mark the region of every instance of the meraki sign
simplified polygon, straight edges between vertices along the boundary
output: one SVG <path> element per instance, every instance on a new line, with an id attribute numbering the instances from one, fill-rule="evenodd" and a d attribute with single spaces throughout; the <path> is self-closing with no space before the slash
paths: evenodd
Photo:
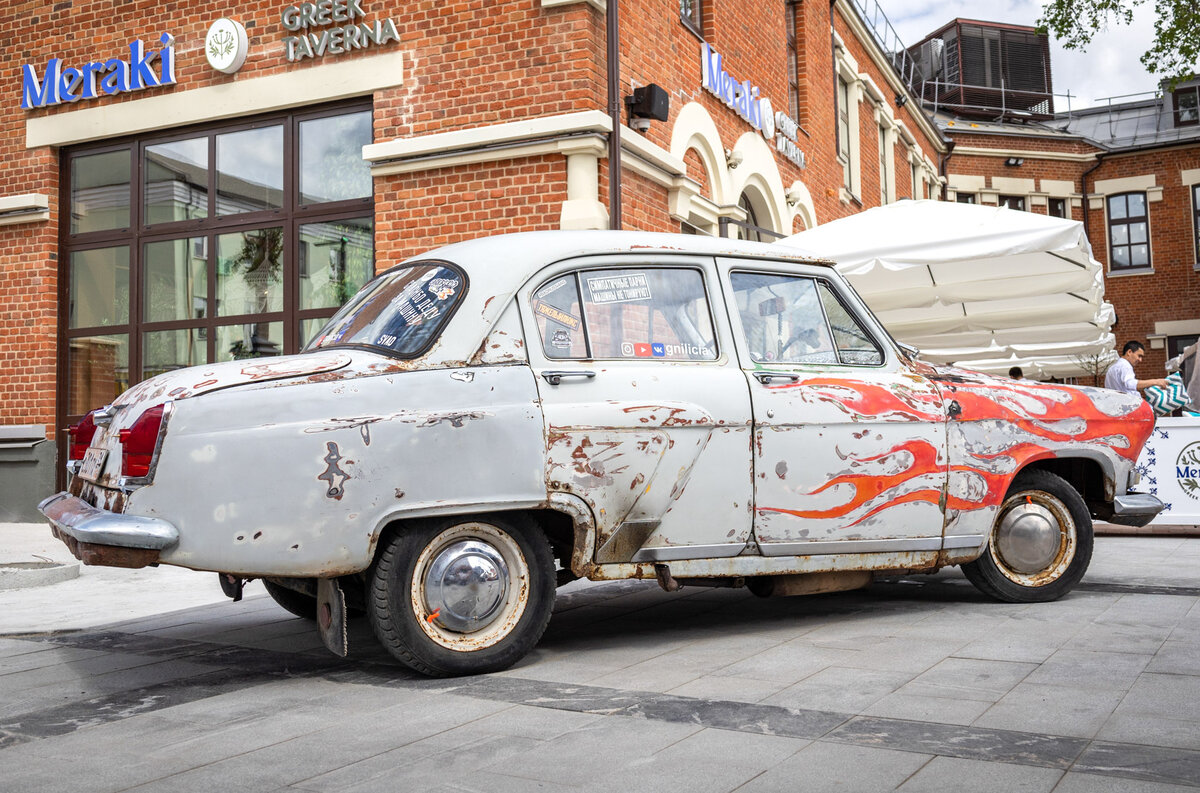
<path id="1" fill-rule="evenodd" d="M 340 54 L 354 50 L 387 44 L 400 38 L 394 21 L 389 18 L 369 22 L 361 21 L 366 15 L 362 0 L 319 0 L 287 6 L 282 13 L 281 21 L 284 28 L 295 35 L 283 36 L 287 61 L 294 61 Z"/>
<path id="2" fill-rule="evenodd" d="M 50 58 L 40 77 L 34 65 L 22 65 L 23 80 L 21 108 L 29 110 L 66 103 L 169 85 L 176 84 L 174 38 L 170 33 L 163 33 L 160 39 L 162 50 L 148 50 L 140 39 L 132 41 L 128 46 L 129 58 L 115 57 L 104 60 L 89 61 L 76 68 L 63 66 L 60 58 Z"/>

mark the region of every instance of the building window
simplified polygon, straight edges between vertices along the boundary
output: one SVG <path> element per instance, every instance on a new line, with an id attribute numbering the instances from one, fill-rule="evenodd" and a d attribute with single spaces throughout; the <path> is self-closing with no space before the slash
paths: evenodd
<path id="1" fill-rule="evenodd" d="M 888 137 L 886 128 L 879 125 L 878 130 L 879 143 L 880 203 L 882 205 L 889 203 L 889 176 L 887 151 L 888 145 L 887 141 Z"/>
<path id="2" fill-rule="evenodd" d="M 793 120 L 800 122 L 799 60 L 800 56 L 796 36 L 798 2 L 790 0 L 785 6 L 785 21 L 787 50 L 788 100 L 789 112 Z"/>
<path id="3" fill-rule="evenodd" d="M 1150 268 L 1151 262 L 1148 228 L 1148 212 L 1145 193 L 1138 192 L 1111 196 L 1107 198 L 1110 253 L 1110 269 L 1115 271 Z"/>
<path id="4" fill-rule="evenodd" d="M 914 200 L 922 198 L 922 182 L 920 165 L 916 162 L 911 162 L 911 196 Z"/>
<path id="5" fill-rule="evenodd" d="M 360 149 L 372 140 L 371 105 L 284 114 L 210 127 L 184 135 L 167 133 L 123 143 L 70 150 L 65 158 L 70 224 L 63 254 L 68 306 L 64 349 L 66 376 L 60 388 L 60 411 L 68 421 L 109 401 L 133 384 L 160 373 L 192 365 L 298 352 L 318 328 L 375 273 L 373 183 Z"/>
<path id="6" fill-rule="evenodd" d="M 839 75 L 837 81 L 837 92 L 838 118 L 837 123 L 838 145 L 838 158 L 842 165 L 843 175 L 843 186 L 852 192 L 850 131 L 849 96 L 849 84 Z"/>
<path id="7" fill-rule="evenodd" d="M 1050 198 L 1048 201 L 1048 215 L 1053 217 L 1062 218 L 1067 218 L 1066 209 L 1066 199 L 1056 198 Z"/>
<path id="8" fill-rule="evenodd" d="M 1015 210 L 1022 211 L 1026 209 L 1024 196 L 1001 195 L 999 198 L 999 206 Z"/>
<path id="9" fill-rule="evenodd" d="M 1175 126 L 1183 126 L 1200 124 L 1200 86 L 1188 86 L 1190 87 L 1176 89 L 1172 94 L 1173 100 Z"/>
<path id="10" fill-rule="evenodd" d="M 698 36 L 703 37 L 703 11 L 702 0 L 679 0 L 679 5 L 681 21 Z"/>
<path id="11" fill-rule="evenodd" d="M 956 195 L 956 203 L 972 204 L 976 204 L 977 202 L 975 194 L 971 193 L 958 192 Z"/>
<path id="12" fill-rule="evenodd" d="M 1195 245 L 1196 265 L 1200 268 L 1200 184 L 1192 186 L 1193 216 L 1193 234 Z"/>

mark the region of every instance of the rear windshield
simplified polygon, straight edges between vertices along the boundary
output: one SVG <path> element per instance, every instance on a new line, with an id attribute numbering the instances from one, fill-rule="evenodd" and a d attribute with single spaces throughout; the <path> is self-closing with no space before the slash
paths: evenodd
<path id="1" fill-rule="evenodd" d="M 467 279 L 458 269 L 446 263 L 428 262 L 393 270 L 368 283 L 337 313 L 309 344 L 307 349 L 338 347 L 372 347 L 398 357 L 410 358 L 421 355 L 432 345 L 465 291 Z"/>

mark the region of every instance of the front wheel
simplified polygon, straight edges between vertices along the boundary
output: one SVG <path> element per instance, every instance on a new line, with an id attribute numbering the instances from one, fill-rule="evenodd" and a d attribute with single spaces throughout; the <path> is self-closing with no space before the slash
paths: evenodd
<path id="1" fill-rule="evenodd" d="M 377 637 L 392 655 L 420 673 L 435 676 L 478 674 L 506 669 L 532 650 L 549 623 L 555 595 L 554 557 L 543 533 L 528 520 L 484 517 L 476 520 L 457 518 L 428 521 L 401 529 L 384 540 L 371 569 L 368 614 Z"/>
<path id="2" fill-rule="evenodd" d="M 1077 491 L 1062 478 L 1048 471 L 1034 469 L 1021 472 L 1014 480 L 993 523 L 987 546 L 982 556 L 962 566 L 964 574 L 979 590 L 995 599 L 1008 602 L 1044 602 L 1061 598 L 1077 584 L 1088 568 L 1093 548 L 1092 522 L 1086 505 Z"/>

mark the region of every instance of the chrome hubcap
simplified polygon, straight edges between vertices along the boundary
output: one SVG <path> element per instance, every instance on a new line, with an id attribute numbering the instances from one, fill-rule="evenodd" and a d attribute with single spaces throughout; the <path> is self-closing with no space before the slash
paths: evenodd
<path id="1" fill-rule="evenodd" d="M 1030 574 L 1045 570 L 1059 554 L 1062 538 L 1058 522 L 1052 512 L 1042 505 L 1030 502 L 1014 506 L 1005 513 L 995 533 L 995 551 L 1012 571 L 1024 574 Z"/>
<path id="2" fill-rule="evenodd" d="M 456 541 L 440 550 L 428 568 L 424 580 L 424 594 L 430 620 L 448 630 L 463 633 L 478 631 L 491 623 L 502 610 L 509 588 L 509 567 L 499 552 L 489 544 L 474 539 Z"/>

